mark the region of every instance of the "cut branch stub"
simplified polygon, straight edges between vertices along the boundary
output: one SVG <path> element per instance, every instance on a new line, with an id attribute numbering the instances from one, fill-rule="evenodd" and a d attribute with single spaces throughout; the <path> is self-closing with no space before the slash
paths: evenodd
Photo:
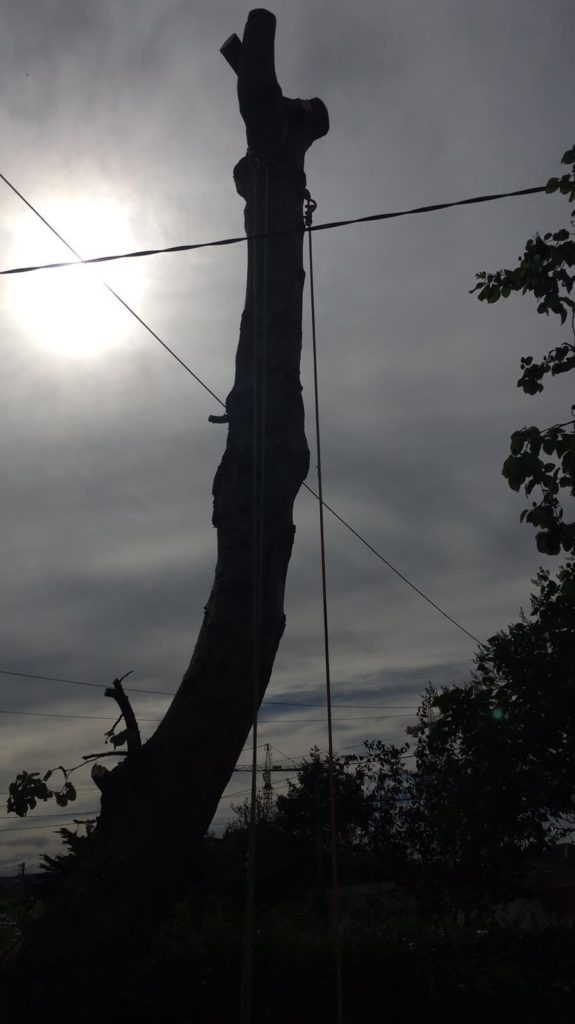
<path id="1" fill-rule="evenodd" d="M 129 754 L 141 747 L 141 738 L 137 721 L 135 714 L 131 706 L 130 701 L 122 686 L 122 680 L 132 673 L 127 673 L 120 679 L 114 679 L 113 685 L 105 690 L 105 696 L 115 699 L 120 709 L 121 713 L 126 725 L 126 740 Z"/>

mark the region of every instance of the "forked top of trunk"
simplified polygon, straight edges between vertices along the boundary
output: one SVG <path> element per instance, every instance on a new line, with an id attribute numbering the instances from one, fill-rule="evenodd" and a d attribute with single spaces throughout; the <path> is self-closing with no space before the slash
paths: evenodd
<path id="1" fill-rule="evenodd" d="M 324 102 L 317 98 L 307 100 L 284 97 L 276 76 L 274 54 L 276 17 L 265 9 L 255 9 L 249 13 L 241 44 L 235 35 L 222 48 L 224 55 L 233 54 L 228 59 L 238 74 L 238 95 L 241 115 L 245 123 L 248 147 L 254 153 L 271 159 L 297 174 L 303 173 L 304 154 L 314 141 L 329 131 L 329 117 Z"/>

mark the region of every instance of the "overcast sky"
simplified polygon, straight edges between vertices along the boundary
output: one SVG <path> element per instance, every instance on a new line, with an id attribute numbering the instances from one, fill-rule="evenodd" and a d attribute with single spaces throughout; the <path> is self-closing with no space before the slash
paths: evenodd
<path id="1" fill-rule="evenodd" d="M 207 423 L 219 407 L 85 271 L 74 269 L 0 278 L 0 323 L 3 378 L 0 435 L 2 453 L 0 669 L 106 684 L 130 668 L 133 688 L 174 692 L 189 659 L 212 581 L 216 538 L 211 523 L 211 483 L 225 444 L 225 428 Z M 518 524 L 524 499 L 508 489 L 499 472 L 512 430 L 532 422 L 543 426 L 564 418 L 573 398 L 563 377 L 534 399 L 516 389 L 521 355 L 541 353 L 562 337 L 560 327 L 537 316 L 530 297 L 488 307 L 469 294 L 477 271 L 513 264 L 529 234 L 565 225 L 568 207 L 561 197 L 536 196 L 316 234 L 315 240 L 325 499 L 402 572 L 481 640 L 515 619 L 539 564 L 532 529 Z M 244 207 L 233 186 L 232 169 L 246 148 L 232 72 L 217 51 L 232 31 L 241 34 L 250 5 L 212 0 L 4 0 L 0 52 L 2 172 L 84 256 L 242 234 Z M 330 113 L 331 133 L 312 147 L 306 166 L 319 222 L 545 184 L 574 140 L 572 109 L 572 4 L 565 0 L 354 0 L 277 0 L 276 65 L 286 95 L 324 98 Z M 352 751 L 367 736 L 401 740 L 425 685 L 465 681 L 476 645 L 406 586 L 328 514 L 328 572 L 336 749 Z M 246 248 L 238 246 L 108 265 L 99 272 L 221 397 L 230 390 L 246 270 Z M 261 717 L 260 742 L 271 742 L 276 765 L 327 743 L 322 709 L 323 691 L 317 505 L 304 489 L 296 505 L 297 536 L 287 586 L 287 628 Z M 1 676 L 0 791 L 21 771 L 76 764 L 83 754 L 99 750 L 116 708 L 100 689 Z M 1 267 L 67 258 L 66 249 L 0 180 Z M 50 827 L 64 817 L 49 803 L 25 819 L 2 818 L 1 874 L 59 847 Z M 170 697 L 132 695 L 148 737 Z M 75 775 L 81 798 L 72 810 L 78 816 L 99 806 L 88 772 Z M 313 451 L 307 300 L 302 375 Z M 247 789 L 248 775 L 237 774 L 215 820 L 221 828 L 234 794 Z"/>

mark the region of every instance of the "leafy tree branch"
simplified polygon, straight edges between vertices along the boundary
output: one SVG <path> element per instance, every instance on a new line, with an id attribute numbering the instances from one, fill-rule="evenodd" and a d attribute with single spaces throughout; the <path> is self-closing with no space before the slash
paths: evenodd
<path id="1" fill-rule="evenodd" d="M 9 786 L 7 806 L 7 811 L 22 817 L 37 806 L 38 801 L 46 802 L 54 798 L 58 806 L 63 807 L 76 800 L 76 790 L 70 779 L 71 774 L 92 762 L 92 779 L 101 790 L 108 772 L 105 767 L 97 763 L 99 758 L 121 754 L 129 755 L 141 746 L 139 727 L 128 697 L 122 688 L 122 681 L 132 672 L 128 672 L 119 679 L 114 679 L 112 687 L 105 689 L 105 695 L 114 698 L 120 707 L 121 712 L 111 729 L 105 732 L 105 741 L 112 744 L 114 751 L 83 755 L 81 762 L 68 769 L 62 765 L 49 770 L 41 777 L 39 772 L 20 772 Z M 62 785 L 58 788 L 49 788 L 48 783 L 56 772 L 61 772 L 63 776 Z M 123 718 L 126 728 L 117 734 L 116 730 Z M 117 751 L 117 747 L 127 744 L 127 751 Z"/>
<path id="2" fill-rule="evenodd" d="M 573 339 L 554 347 L 539 360 L 527 355 L 521 358 L 521 375 L 516 384 L 529 396 L 542 392 L 546 375 L 557 376 L 575 368 L 575 302 L 572 295 L 575 278 L 575 232 L 565 227 L 556 231 L 534 236 L 528 240 L 516 267 L 500 269 L 493 273 L 482 271 L 476 275 L 478 281 L 471 292 L 477 292 L 479 300 L 492 304 L 515 293 L 531 293 L 537 301 L 537 313 L 558 316 L 563 326 L 569 318 Z M 565 422 L 541 430 L 535 426 L 521 428 L 513 433 L 511 439 L 511 453 L 503 464 L 502 473 L 511 488 L 517 492 L 523 487 L 527 497 L 537 488 L 539 497 L 521 515 L 521 521 L 526 521 L 537 529 L 536 542 L 539 552 L 552 555 L 575 551 L 575 522 L 565 522 L 565 496 L 575 497 L 575 419 Z M 569 172 L 549 180 L 546 189 L 547 193 L 558 192 L 575 202 L 575 145 L 562 156 L 562 163 L 571 167 Z M 575 210 L 571 210 L 570 228 L 574 227 Z M 542 452 L 548 460 L 540 458 Z M 570 412 L 575 414 L 575 405 Z"/>

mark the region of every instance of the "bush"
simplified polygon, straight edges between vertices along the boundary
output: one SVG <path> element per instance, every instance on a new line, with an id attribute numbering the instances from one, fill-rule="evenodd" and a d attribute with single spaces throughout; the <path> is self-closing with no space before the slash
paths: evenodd
<path id="1" fill-rule="evenodd" d="M 429 1012 L 447 1024 L 483 1024 L 488 1015 L 495 1024 L 564 1024 L 572 1021 L 573 979 L 575 975 L 575 929 L 563 925 L 529 930 L 491 925 L 481 929 L 425 922 L 413 916 L 394 915 L 378 910 L 346 920 L 342 936 L 345 1019 L 350 1024 L 387 1024 L 396 1015 L 409 1022 Z M 122 1013 L 124 1021 L 209 1024 L 239 1017 L 243 928 L 241 914 L 223 905 L 198 908 L 191 899 L 181 904 L 137 974 L 133 976 Z M 253 1024 L 310 1024 L 335 1018 L 333 939 L 328 927 L 308 905 L 289 902 L 265 911 L 256 918 Z"/>

